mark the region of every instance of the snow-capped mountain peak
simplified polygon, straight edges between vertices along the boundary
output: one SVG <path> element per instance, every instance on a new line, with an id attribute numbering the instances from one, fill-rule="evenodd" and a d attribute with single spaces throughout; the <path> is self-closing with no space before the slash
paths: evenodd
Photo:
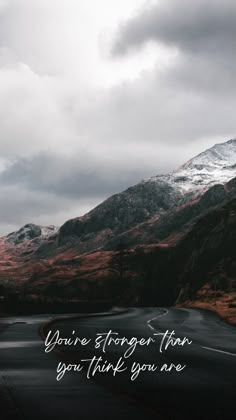
<path id="1" fill-rule="evenodd" d="M 203 192 L 207 189 L 216 184 L 225 184 L 231 179 L 236 176 L 236 139 L 232 139 L 224 143 L 215 144 L 214 146 L 201 153 L 187 162 L 176 170 L 169 174 L 159 176 L 152 178 L 158 180 L 162 179 L 173 187 L 174 187 L 183 194 L 188 192 L 197 193 Z"/>
<path id="2" fill-rule="evenodd" d="M 186 163 L 177 170 L 177 173 L 179 170 L 186 169 L 196 167 L 196 166 L 200 168 L 201 166 L 207 169 L 219 168 L 224 169 L 233 165 L 236 164 L 236 139 L 232 139 L 227 142 L 216 144 L 212 147 L 201 153 Z"/>

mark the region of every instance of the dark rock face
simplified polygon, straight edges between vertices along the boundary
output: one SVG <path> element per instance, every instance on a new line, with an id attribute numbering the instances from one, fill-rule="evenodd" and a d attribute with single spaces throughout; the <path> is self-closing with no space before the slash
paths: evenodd
<path id="1" fill-rule="evenodd" d="M 155 244 L 166 240 L 169 241 L 171 235 L 176 234 L 181 237 L 181 236 L 189 231 L 197 220 L 213 208 L 229 201 L 236 196 L 236 189 L 233 188 L 234 183 L 232 179 L 226 186 L 222 185 L 216 185 L 212 187 L 202 195 L 194 200 L 182 198 L 182 203 L 185 199 L 185 202 L 183 205 L 172 207 L 167 211 L 160 213 L 158 217 L 155 216 L 150 218 L 146 221 L 138 224 L 132 228 L 123 232 L 107 237 L 104 246 L 105 251 L 115 249 L 120 242 L 124 243 L 128 248 L 140 244 Z"/>
<path id="2" fill-rule="evenodd" d="M 106 229 L 118 234 L 127 230 L 134 226 L 147 220 L 155 214 L 162 213 L 175 206 L 180 202 L 182 198 L 181 194 L 168 184 L 163 181 L 150 181 L 140 183 L 119 194 L 114 195 L 98 206 L 85 216 L 80 218 L 69 220 L 60 228 L 59 235 L 59 244 L 64 243 L 69 236 L 76 236 L 79 238 L 92 233 L 97 233 Z"/>
<path id="3" fill-rule="evenodd" d="M 127 248 L 142 244 L 154 244 L 164 241 L 173 235 L 181 237 L 188 232 L 196 221 L 214 207 L 221 205 L 236 196 L 236 180 L 232 180 L 226 185 L 218 184 L 196 197 L 188 193 L 186 195 L 180 194 L 178 190 L 161 180 L 150 180 L 136 185 L 119 194 L 112 196 L 83 217 L 68 220 L 50 239 L 42 240 L 36 252 L 38 257 L 43 257 L 56 254 L 58 248 L 65 248 L 76 247 L 78 253 L 92 252 L 97 249 L 114 250 L 121 241 Z"/>

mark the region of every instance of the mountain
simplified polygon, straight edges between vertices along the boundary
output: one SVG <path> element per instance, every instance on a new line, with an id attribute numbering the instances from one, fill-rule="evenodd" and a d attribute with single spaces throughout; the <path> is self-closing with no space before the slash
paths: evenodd
<path id="1" fill-rule="evenodd" d="M 184 193 L 189 192 L 199 192 L 208 188 L 216 184 L 224 184 L 226 183 L 235 176 L 236 164 L 236 138 L 223 143 L 217 144 L 211 148 L 201 153 L 183 165 L 178 169 L 168 176 L 172 184 L 175 183 L 180 190 Z"/>
<path id="2" fill-rule="evenodd" d="M 9 287 L 13 285 L 19 289 L 24 285 L 28 292 L 45 296 L 64 296 L 82 299 L 112 299 L 115 295 L 117 302 L 132 304 L 138 303 L 168 305 L 177 302 L 192 303 L 202 298 L 202 291 L 208 287 L 207 300 L 213 300 L 214 278 L 224 272 L 229 277 L 227 258 L 223 251 L 230 249 L 233 245 L 229 235 L 230 229 L 234 230 L 233 223 L 221 231 L 228 213 L 233 212 L 236 198 L 236 139 L 216 145 L 195 157 L 171 173 L 157 176 L 144 180 L 122 192 L 112 196 L 85 215 L 67 221 L 58 229 L 53 226 L 46 227 L 30 224 L 0 239 L 0 280 Z M 222 295 L 236 291 L 235 283 L 227 280 L 221 291 Z M 215 245 L 222 243 L 215 252 L 217 259 L 213 261 L 211 255 L 211 241 L 215 241 Z M 215 228 L 218 235 L 214 236 L 210 230 L 215 221 L 216 213 L 220 217 Z M 202 255 L 206 257 L 213 265 L 209 268 Z M 201 239 L 196 243 L 195 238 L 201 233 Z M 234 265 L 233 252 L 229 257 Z M 216 264 L 221 260 L 221 266 Z M 215 264 L 216 271 L 212 270 Z"/>
<path id="3" fill-rule="evenodd" d="M 205 294 L 210 289 L 213 294 L 217 291 L 222 293 L 226 291 L 231 292 L 236 291 L 236 254 L 235 250 L 236 236 L 236 197 L 225 205 L 217 207 L 200 219 L 180 244 L 176 252 L 176 258 L 180 261 L 184 261 L 184 268 L 179 274 L 181 289 L 179 297 L 179 301 L 183 301 L 187 299 L 192 300 Z"/>
<path id="4" fill-rule="evenodd" d="M 12 232 L 6 236 L 0 238 L 0 284 L 9 284 L 9 286 L 17 287 L 17 285 L 25 282 L 31 276 L 34 262 L 33 263 L 35 253 L 44 240 L 50 242 L 54 237 L 58 230 L 58 228 L 52 225 L 47 226 L 43 226 L 30 223 L 20 228 L 18 231 Z M 27 262 L 29 262 L 27 267 Z"/>
<path id="5" fill-rule="evenodd" d="M 221 200 L 225 194 L 223 185 L 236 174 L 236 139 L 221 144 L 217 144 L 189 161 L 178 169 L 169 174 L 156 176 L 139 183 L 118 194 L 113 195 L 84 216 L 69 220 L 61 226 L 59 230 L 53 227 L 43 233 L 42 227 L 30 224 L 23 227 L 19 231 L 9 235 L 7 240 L 16 244 L 22 241 L 21 237 L 26 239 L 41 238 L 37 242 L 39 246 L 37 250 L 38 257 L 44 257 L 56 252 L 61 246 L 70 247 L 76 245 L 78 252 L 85 253 L 101 248 L 114 249 L 120 240 L 125 241 L 125 243 L 134 245 L 139 242 L 144 243 L 154 243 L 166 239 L 165 231 L 171 234 L 170 221 L 175 218 L 175 212 L 191 204 L 198 199 L 214 185 L 219 185 L 214 189 L 214 194 L 222 194 L 217 198 Z M 47 241 L 40 236 L 47 234 L 54 233 L 54 240 Z M 190 213 L 193 208 L 197 213 L 195 205 L 189 210 L 185 210 L 180 214 Z M 206 198 L 201 201 L 204 209 Z"/>
<path id="6" fill-rule="evenodd" d="M 25 225 L 18 230 L 7 235 L 6 240 L 6 242 L 8 242 L 16 245 L 21 243 L 25 241 L 29 241 L 36 238 L 40 238 L 52 235 L 58 231 L 57 227 L 53 225 L 46 226 L 36 225 L 32 223 Z"/>
<path id="7" fill-rule="evenodd" d="M 116 242 L 117 236 L 134 228 L 143 223 L 155 221 L 168 212 L 179 208 L 188 204 L 201 197 L 211 187 L 218 184 L 222 186 L 235 176 L 236 172 L 236 139 L 220 144 L 218 144 L 200 154 L 176 170 L 169 174 L 163 175 L 159 175 L 143 181 L 121 193 L 115 195 L 109 198 L 94 209 L 84 216 L 67 221 L 59 230 L 58 240 L 58 244 L 62 245 L 66 243 L 76 243 L 80 252 L 84 252 L 104 246 L 108 241 L 112 241 Z M 224 187 L 220 187 L 222 191 Z"/>
<path id="8" fill-rule="evenodd" d="M 224 205 L 218 206 L 208 213 L 197 222 L 192 229 L 175 250 L 175 257 L 173 263 L 178 273 L 177 278 L 177 282 L 179 286 L 179 294 L 176 302 L 182 305 L 193 306 L 218 310 L 219 313 L 230 321 L 236 323 L 236 255 L 235 251 L 236 233 L 236 197 Z"/>
<path id="9" fill-rule="evenodd" d="M 236 323 L 236 255 L 235 251 L 236 231 L 236 195 L 231 200 L 224 204 L 219 205 L 213 208 L 200 218 L 175 246 L 163 247 L 139 247 L 130 259 L 129 264 L 136 273 L 135 283 L 138 287 L 131 286 L 141 303 L 145 305 L 163 305 L 164 301 L 166 306 L 176 304 L 182 306 L 200 307 L 216 310 L 229 321 Z"/>

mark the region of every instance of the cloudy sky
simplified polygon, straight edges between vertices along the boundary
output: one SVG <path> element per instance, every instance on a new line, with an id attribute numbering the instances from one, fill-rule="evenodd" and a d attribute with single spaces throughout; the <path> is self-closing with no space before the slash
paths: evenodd
<path id="1" fill-rule="evenodd" d="M 235 111 L 236 107 L 236 4 L 234 0 L 59 0 L 0 0 L 0 230 L 4 234 L 29 222 L 60 225 L 69 218 L 83 214 L 105 198 L 147 177 L 172 170 L 197 153 L 216 143 L 236 136 Z"/>

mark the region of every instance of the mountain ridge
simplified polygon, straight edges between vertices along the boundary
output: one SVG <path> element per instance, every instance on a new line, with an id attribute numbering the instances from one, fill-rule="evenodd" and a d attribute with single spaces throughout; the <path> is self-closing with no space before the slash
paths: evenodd
<path id="1" fill-rule="evenodd" d="M 126 228 L 146 220 L 150 217 L 154 216 L 158 213 L 162 213 L 171 208 L 183 204 L 187 201 L 190 201 L 203 193 L 210 187 L 216 184 L 225 184 L 234 177 L 236 165 L 236 137 L 223 143 L 218 143 L 195 156 L 175 170 L 167 174 L 154 176 L 143 180 L 121 192 L 113 195 L 84 215 L 70 219 L 59 228 L 52 229 L 52 235 L 58 230 L 63 230 L 66 224 L 71 221 L 75 222 L 78 221 L 86 226 L 91 217 L 94 223 L 88 230 L 84 229 L 86 233 L 98 231 L 103 223 L 105 229 L 125 230 Z M 29 222 L 17 231 L 11 233 L 16 235 L 22 229 L 30 225 L 38 226 L 42 229 L 44 227 Z M 95 223 L 94 215 L 99 209 L 103 214 Z M 104 208 L 108 204 L 112 207 L 109 211 L 111 217 L 107 219 L 108 214 Z M 125 207 L 122 211 L 118 208 L 122 201 Z M 123 227 L 118 225 L 118 220 L 120 216 Z M 136 220 L 132 219 L 136 216 Z"/>
<path id="2" fill-rule="evenodd" d="M 27 288 L 29 293 L 36 293 L 42 296 L 76 296 L 81 299 L 111 298 L 115 292 L 119 303 L 133 304 L 138 303 L 168 305 L 174 304 L 182 288 L 182 303 L 198 298 L 202 294 L 188 285 L 188 278 L 191 278 L 191 268 L 197 251 L 195 246 L 193 233 L 201 230 L 206 220 L 214 222 L 214 212 L 219 210 L 219 215 L 234 211 L 236 195 L 236 139 L 224 143 L 220 143 L 191 159 L 171 174 L 161 175 L 144 180 L 120 193 L 113 195 L 83 216 L 68 220 L 57 230 L 52 227 L 52 236 L 46 228 L 44 236 L 41 228 L 32 224 L 25 225 L 21 236 L 21 229 L 0 239 L 1 258 L 0 263 L 0 280 L 8 285 Z M 201 276 L 208 282 L 209 300 L 213 295 L 214 279 L 202 262 L 199 249 L 199 260 Z M 227 293 L 236 292 L 236 283 L 227 280 L 221 298 Z M 228 275 L 227 262 L 224 256 L 222 266 L 217 268 L 215 275 Z M 230 238 L 227 227 L 219 238 L 226 248 Z M 124 255 L 124 278 L 121 278 L 121 272 L 119 268 L 119 255 Z M 209 252 L 211 232 L 205 228 L 205 240 L 208 245 L 204 252 Z M 206 284 L 196 281 L 197 288 L 205 290 Z M 189 263 L 183 261 L 181 255 L 187 252 Z M 186 274 L 184 279 L 180 274 L 184 269 Z M 229 254 L 233 264 L 233 256 Z M 124 253 L 120 254 L 122 248 Z"/>
<path id="3" fill-rule="evenodd" d="M 84 216 L 67 221 L 59 230 L 59 244 L 63 244 L 66 239 L 71 236 L 79 238 L 84 241 L 86 235 L 108 229 L 107 234 L 119 234 L 141 223 L 145 222 L 153 217 L 161 216 L 165 212 L 183 205 L 198 198 L 203 194 L 211 187 L 217 184 L 225 184 L 233 178 L 235 174 L 235 169 L 224 168 L 226 161 L 222 159 L 218 159 L 213 168 L 215 170 L 208 170 L 199 169 L 199 159 L 205 161 L 209 161 L 209 157 L 216 156 L 215 149 L 223 149 L 223 156 L 230 156 L 230 166 L 236 163 L 236 140 L 232 139 L 225 143 L 218 144 L 196 156 L 178 169 L 166 175 L 160 175 L 146 179 L 120 193 L 113 195 Z M 231 157 L 232 147 L 234 151 L 233 158 Z M 225 152 L 229 149 L 228 153 Z"/>

